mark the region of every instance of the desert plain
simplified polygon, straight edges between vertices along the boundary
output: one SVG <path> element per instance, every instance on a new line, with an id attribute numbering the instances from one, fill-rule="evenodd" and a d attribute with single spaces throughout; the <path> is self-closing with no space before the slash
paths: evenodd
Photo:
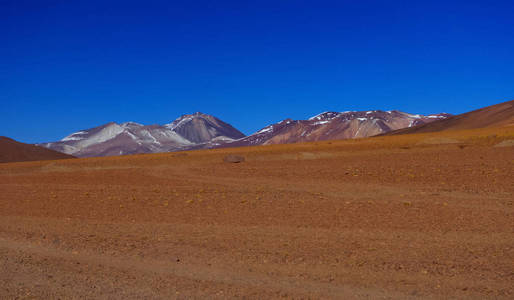
<path id="1" fill-rule="evenodd" d="M 501 128 L 381 137 L 362 139 L 126 156 L 12 163 L 0 164 L 0 298 L 5 299 L 276 299 L 514 299 L 514 128 Z M 228 163 L 223 160 L 228 154 L 245 157 L 245 162 Z"/>

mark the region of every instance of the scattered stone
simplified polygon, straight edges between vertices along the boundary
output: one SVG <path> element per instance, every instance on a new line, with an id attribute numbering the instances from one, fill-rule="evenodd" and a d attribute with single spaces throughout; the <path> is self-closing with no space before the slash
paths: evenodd
<path id="1" fill-rule="evenodd" d="M 235 155 L 228 155 L 223 158 L 224 162 L 233 163 L 240 163 L 245 161 L 245 158 L 243 156 Z"/>

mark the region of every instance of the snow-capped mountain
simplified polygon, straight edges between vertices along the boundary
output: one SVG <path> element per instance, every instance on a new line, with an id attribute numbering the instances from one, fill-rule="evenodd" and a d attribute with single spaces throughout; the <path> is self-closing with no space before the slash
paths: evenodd
<path id="1" fill-rule="evenodd" d="M 39 145 L 58 151 L 80 157 L 105 156 L 144 153 L 152 153 L 174 151 L 196 148 L 203 148 L 203 144 L 211 146 L 236 140 L 245 137 L 242 133 L 230 125 L 212 116 L 198 112 L 190 115 L 184 115 L 169 124 L 162 125 L 144 125 L 132 122 L 118 124 L 113 122 L 97 127 L 72 133 L 58 142 L 44 143 Z"/>
<path id="2" fill-rule="evenodd" d="M 265 127 L 250 136 L 246 136 L 230 125 L 210 115 L 199 113 L 184 115 L 170 123 L 163 125 L 144 125 L 132 122 L 120 123 L 110 123 L 97 127 L 76 132 L 67 136 L 60 141 L 38 144 L 50 149 L 80 157 L 106 156 L 142 153 L 153 153 L 197 149 L 291 143 L 323 140 L 340 139 L 362 138 L 445 119 L 452 115 L 442 113 L 424 116 L 416 114 L 410 114 L 394 110 L 390 111 L 367 111 L 324 112 L 305 120 L 297 120 L 287 119 Z"/>
<path id="3" fill-rule="evenodd" d="M 189 141 L 198 144 L 209 142 L 218 137 L 227 137 L 231 139 L 243 138 L 245 135 L 230 125 L 210 115 L 196 113 L 191 115 L 184 115 L 169 124 L 163 126 L 175 132 Z"/>
<path id="4" fill-rule="evenodd" d="M 221 145 L 225 147 L 291 143 L 322 140 L 343 139 L 360 138 L 372 136 L 394 130 L 420 125 L 447 118 L 452 115 L 444 113 L 425 116 L 417 114 L 410 114 L 394 110 L 388 111 L 376 110 L 372 111 L 323 112 L 306 120 L 297 120 L 287 119 L 277 123 L 267 126 L 251 135 L 233 142 Z"/>

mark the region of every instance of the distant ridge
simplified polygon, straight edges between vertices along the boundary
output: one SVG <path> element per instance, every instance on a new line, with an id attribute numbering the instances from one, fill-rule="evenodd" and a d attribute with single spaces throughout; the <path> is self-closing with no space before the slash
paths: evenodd
<path id="1" fill-rule="evenodd" d="M 337 139 L 347 139 L 368 137 L 398 129 L 428 123 L 447 118 L 452 115 L 444 113 L 427 115 L 411 114 L 395 110 L 385 111 L 373 110 L 365 111 L 323 112 L 306 120 L 295 120 L 289 119 L 267 126 L 251 135 L 246 136 L 231 125 L 213 116 L 199 112 L 192 114 L 183 115 L 170 123 L 162 125 L 144 125 L 132 122 L 127 122 L 119 124 L 112 122 L 96 127 L 79 131 L 71 134 L 56 142 L 42 143 L 38 145 L 78 157 L 90 157 L 124 155 L 143 153 L 171 152 L 185 150 L 291 143 Z"/>
<path id="2" fill-rule="evenodd" d="M 513 100 L 486 107 L 462 114 L 453 116 L 446 119 L 436 121 L 428 124 L 424 124 L 410 128 L 401 129 L 383 134 L 386 135 L 420 133 L 426 133 L 453 130 L 461 130 L 493 127 L 514 126 L 514 100 Z"/>
<path id="3" fill-rule="evenodd" d="M 288 119 L 269 125 L 250 135 L 246 136 L 231 125 L 213 116 L 198 112 L 181 116 L 172 122 L 164 125 L 144 125 L 132 122 L 118 124 L 113 122 L 89 129 L 79 131 L 71 134 L 57 142 L 43 143 L 39 145 L 50 149 L 79 157 L 107 156 L 146 153 L 171 152 L 185 150 L 219 148 L 263 145 L 361 138 L 383 135 L 418 133 L 506 126 L 514 125 L 514 100 L 486 107 L 470 112 L 455 116 L 445 113 L 425 115 L 407 113 L 396 110 L 347 111 L 343 112 L 323 112 L 305 120 L 296 120 Z"/>
<path id="4" fill-rule="evenodd" d="M 52 160 L 74 158 L 74 156 L 69 155 L 34 145 L 18 142 L 10 138 L 6 137 L 0 136 L 0 163 L 15 162 L 29 161 L 48 160 Z"/>
<path id="5" fill-rule="evenodd" d="M 411 114 L 395 110 L 386 111 L 378 110 L 370 111 L 323 112 L 306 120 L 297 120 L 287 119 L 277 123 L 267 126 L 251 135 L 235 141 L 218 145 L 215 147 L 231 147 L 261 145 L 294 143 L 303 142 L 327 140 L 362 138 L 368 137 L 392 131 L 397 129 L 411 127 L 421 124 L 425 124 L 450 117 L 451 115 L 444 113 L 428 115 Z"/>

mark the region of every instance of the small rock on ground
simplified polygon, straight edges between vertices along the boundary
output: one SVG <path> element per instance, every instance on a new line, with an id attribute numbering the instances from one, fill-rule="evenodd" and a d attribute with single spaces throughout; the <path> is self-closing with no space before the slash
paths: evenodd
<path id="1" fill-rule="evenodd" d="M 246 159 L 242 156 L 236 155 L 228 155 L 223 158 L 224 162 L 233 163 L 238 163 L 246 161 L 244 160 Z"/>

